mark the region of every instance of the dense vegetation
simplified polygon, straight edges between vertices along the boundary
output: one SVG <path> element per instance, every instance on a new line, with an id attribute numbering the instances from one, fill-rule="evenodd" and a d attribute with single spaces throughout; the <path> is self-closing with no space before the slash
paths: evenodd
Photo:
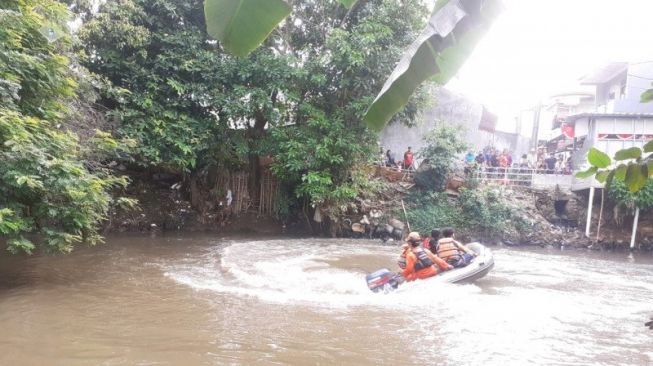
<path id="1" fill-rule="evenodd" d="M 75 243 L 85 241 L 91 244 L 99 242 L 98 226 L 105 217 L 113 200 L 108 193 L 113 187 L 126 185 L 126 178 L 115 178 L 99 165 L 91 163 L 103 157 L 104 153 L 111 154 L 118 143 L 107 134 L 97 133 L 90 143 L 96 147 L 96 151 L 90 152 L 80 145 L 76 135 L 67 130 L 67 125 L 75 115 L 71 109 L 77 96 L 79 69 L 75 72 L 69 57 L 72 41 L 66 32 L 69 15 L 66 6 L 51 0 L 0 1 L 0 107 L 0 219 L 0 238 L 6 240 L 7 248 L 12 252 L 24 251 L 30 253 L 36 249 L 36 243 L 42 243 L 45 249 L 51 251 L 70 251 Z"/>
<path id="2" fill-rule="evenodd" d="M 463 188 L 457 198 L 448 197 L 447 193 L 441 192 L 416 193 L 408 197 L 407 219 L 411 225 L 411 229 L 423 233 L 428 233 L 435 228 L 453 227 L 463 234 L 477 238 L 494 239 L 500 238 L 507 232 L 522 232 L 530 227 L 517 206 L 510 203 L 510 199 L 499 189 L 494 186 L 474 189 L 467 189 Z"/>
<path id="3" fill-rule="evenodd" d="M 424 160 L 420 169 L 415 176 L 415 182 L 417 186 L 425 190 L 440 191 L 444 190 L 448 179 L 455 166 L 455 162 L 459 159 L 460 154 L 467 149 L 467 145 L 462 139 L 462 132 L 459 126 L 454 126 L 446 124 L 440 124 L 438 127 L 425 136 L 424 140 L 427 144 L 419 153 Z"/>
<path id="4" fill-rule="evenodd" d="M 653 207 L 653 180 L 649 179 L 645 185 L 637 192 L 631 192 L 623 181 L 616 179 L 611 181 L 608 187 L 608 196 L 613 199 L 617 205 L 623 207 L 632 212 L 637 208 L 646 211 Z"/>
<path id="5" fill-rule="evenodd" d="M 486 238 L 497 238 L 507 231 L 520 231 L 527 226 L 519 209 L 514 206 L 500 189 L 490 187 L 480 188 L 472 179 L 468 179 L 457 198 L 449 197 L 445 190 L 448 178 L 454 173 L 461 154 L 467 148 L 462 136 L 462 131 L 456 126 L 441 124 L 423 139 L 427 145 L 420 151 L 420 155 L 429 162 L 423 163 L 415 177 L 415 183 L 419 189 L 408 196 L 407 220 L 411 223 L 411 228 L 425 234 L 435 228 L 452 227 L 461 229 L 464 234 L 473 235 L 480 235 Z"/>
<path id="6" fill-rule="evenodd" d="M 139 142 L 133 159 L 142 166 L 154 165 L 192 176 L 210 169 L 249 170 L 251 176 L 256 176 L 259 156 L 270 156 L 274 158 L 273 171 L 285 184 L 289 193 L 288 205 L 297 208 L 307 205 L 322 207 L 327 216 L 357 195 L 363 186 L 355 173 L 357 166 L 370 160 L 376 148 L 376 139 L 361 122 L 362 115 L 405 47 L 413 40 L 426 19 L 426 10 L 419 0 L 401 1 L 387 0 L 363 3 L 349 11 L 336 2 L 308 0 L 295 3 L 293 15 L 259 48 L 247 58 L 237 58 L 228 54 L 207 34 L 200 0 L 109 0 L 86 23 L 79 33 L 86 55 L 84 65 L 111 82 L 102 92 L 103 103 L 120 122 L 119 135 Z M 397 119 L 408 124 L 413 120 L 424 94 L 419 94 Z"/>

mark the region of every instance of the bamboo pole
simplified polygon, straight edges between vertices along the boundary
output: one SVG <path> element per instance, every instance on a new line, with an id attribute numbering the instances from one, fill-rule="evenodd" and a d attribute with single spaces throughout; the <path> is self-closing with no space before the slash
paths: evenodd
<path id="1" fill-rule="evenodd" d="M 411 230 L 407 215 L 407 214 L 404 203 L 403 198 L 401 201 L 402 207 L 405 217 L 405 218 L 409 232 L 413 231 Z"/>

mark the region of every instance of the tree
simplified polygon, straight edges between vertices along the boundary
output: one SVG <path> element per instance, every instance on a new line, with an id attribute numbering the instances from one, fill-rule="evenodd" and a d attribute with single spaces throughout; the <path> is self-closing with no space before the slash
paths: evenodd
<path id="1" fill-rule="evenodd" d="M 85 241 L 92 244 L 102 240 L 98 233 L 98 226 L 105 217 L 112 201 L 109 190 L 127 183 L 126 179 L 114 177 L 104 170 L 91 171 L 87 168 L 84 151 L 79 147 L 77 136 L 58 127 L 63 124 L 68 110 L 66 103 L 75 97 L 77 83 L 70 68 L 67 55 L 72 41 L 66 32 L 68 17 L 67 8 L 56 1 L 46 0 L 20 0 L 0 2 L 0 22 L 4 25 L 0 30 L 0 162 L 0 238 L 6 240 L 7 248 L 12 252 L 33 252 L 36 248 L 35 242 L 42 242 L 45 251 L 72 251 L 73 244 Z M 95 141 L 105 146 L 117 143 L 106 135 L 98 134 Z"/>
<path id="2" fill-rule="evenodd" d="M 249 167 L 252 174 L 258 170 L 257 156 L 270 155 L 274 157 L 274 170 L 301 202 L 337 207 L 361 190 L 353 171 L 354 165 L 368 160 L 375 145 L 375 138 L 360 122 L 361 116 L 404 47 L 412 41 L 423 24 L 426 14 L 420 0 L 397 1 L 387 0 L 362 3 L 349 11 L 333 2 L 309 0 L 296 1 L 294 15 L 246 59 L 223 53 L 207 33 L 201 12 L 202 0 L 109 0 L 79 33 L 88 53 L 85 66 L 111 81 L 113 87 L 104 90 L 104 103 L 121 122 L 120 135 L 139 141 L 136 158 L 142 163 L 168 167 L 190 174 L 215 166 L 233 169 Z M 414 119 L 426 94 L 421 90 L 396 119 L 408 123 Z"/>
<path id="3" fill-rule="evenodd" d="M 290 20 L 279 29 L 280 43 L 287 45 L 286 51 L 298 58 L 303 56 L 306 60 L 299 71 L 294 91 L 296 107 L 293 124 L 272 130 L 275 162 L 273 168 L 276 174 L 296 189 L 292 190 L 300 200 L 320 209 L 327 216 L 335 219 L 360 192 L 367 189 L 367 177 L 361 177 L 358 172 L 361 164 L 371 162 L 377 149 L 376 138 L 360 121 L 372 97 L 406 45 L 411 42 L 422 25 L 426 9 L 416 0 L 398 2 L 391 0 L 361 3 L 346 13 L 336 3 L 309 0 L 298 3 Z M 426 90 L 420 90 L 402 113 L 396 116 L 395 122 L 409 123 L 415 119 L 420 106 L 426 102 Z"/>
<path id="4" fill-rule="evenodd" d="M 442 124 L 429 133 L 423 140 L 428 144 L 420 151 L 420 155 L 427 161 L 428 168 L 417 173 L 415 180 L 417 185 L 428 190 L 441 191 L 445 189 L 448 178 L 453 170 L 455 160 L 457 160 L 459 154 L 465 151 L 467 147 L 461 136 L 461 131 L 459 127 Z"/>
<path id="5" fill-rule="evenodd" d="M 174 0 L 112 0 L 105 3 L 80 31 L 80 38 L 88 51 L 85 66 L 109 80 L 114 86 L 104 91 L 104 103 L 121 122 L 118 134 L 138 140 L 137 160 L 145 165 L 154 164 L 189 173 L 208 166 L 224 165 L 228 167 L 242 166 L 246 161 L 243 156 L 259 154 L 262 144 L 254 142 L 267 126 L 279 124 L 288 104 L 279 95 L 290 95 L 285 89 L 293 72 L 290 60 L 278 55 L 272 47 L 260 49 L 248 59 L 239 59 L 220 52 L 206 33 L 201 0 L 186 1 Z"/>
<path id="6" fill-rule="evenodd" d="M 364 120 L 370 128 L 380 131 L 391 118 L 406 105 L 420 84 L 430 78 L 437 82 L 444 84 L 455 74 L 492 22 L 500 7 L 500 0 L 463 0 L 459 1 L 439 0 L 435 5 L 432 16 L 424 30 L 408 49 L 377 97 L 364 115 Z M 227 51 L 240 56 L 245 56 L 264 41 L 278 23 L 291 13 L 291 7 L 282 0 L 206 0 L 205 11 L 209 33 L 220 41 Z M 357 0 L 339 0 L 346 7 L 351 8 L 358 3 Z"/>

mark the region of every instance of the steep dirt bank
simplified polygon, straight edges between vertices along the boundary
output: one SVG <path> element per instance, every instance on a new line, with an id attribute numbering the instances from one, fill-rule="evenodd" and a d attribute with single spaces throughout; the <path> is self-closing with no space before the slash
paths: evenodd
<path id="1" fill-rule="evenodd" d="M 363 195 L 353 202 L 346 214 L 328 223 L 317 223 L 311 220 L 312 229 L 307 225 L 308 218 L 302 216 L 282 222 L 274 218 L 259 216 L 254 210 L 237 216 L 232 215 L 217 203 L 211 211 L 200 213 L 194 209 L 183 190 L 180 177 L 167 174 L 142 172 L 130 174 L 133 182 L 125 192 L 126 196 L 138 199 L 140 203 L 139 209 L 129 212 L 113 212 L 105 232 L 190 231 L 209 231 L 234 233 L 320 235 L 346 237 L 367 237 L 399 240 L 408 233 L 408 227 L 400 205 L 415 189 L 409 176 L 376 174 L 374 178 L 383 182 L 385 189 L 373 194 Z M 553 190 L 537 190 L 526 187 L 498 187 L 506 197 L 510 197 L 509 204 L 527 224 L 519 230 L 512 228 L 503 232 L 498 236 L 490 237 L 473 227 L 457 227 L 459 238 L 465 241 L 480 241 L 490 244 L 517 245 L 548 245 L 587 248 L 625 248 L 630 240 L 632 218 L 618 212 L 610 202 L 605 204 L 602 217 L 601 233 L 597 241 L 596 237 L 600 200 L 594 205 L 591 238 L 586 238 L 584 234 L 586 215 L 587 197 Z M 642 248 L 651 249 L 653 241 L 653 215 L 641 215 L 638 242 Z M 454 185 L 449 191 L 454 202 L 456 194 Z"/>
<path id="2" fill-rule="evenodd" d="M 238 216 L 232 215 L 229 211 L 218 204 L 211 210 L 201 213 L 194 209 L 184 190 L 184 185 L 181 177 L 172 174 L 143 172 L 128 172 L 132 182 L 122 194 L 127 197 L 137 199 L 140 205 L 136 210 L 112 212 L 110 218 L 105 227 L 105 232 L 145 232 L 168 231 L 210 231 L 232 233 L 280 234 L 285 231 L 284 224 L 274 218 L 258 216 L 255 212 L 247 212 Z"/>

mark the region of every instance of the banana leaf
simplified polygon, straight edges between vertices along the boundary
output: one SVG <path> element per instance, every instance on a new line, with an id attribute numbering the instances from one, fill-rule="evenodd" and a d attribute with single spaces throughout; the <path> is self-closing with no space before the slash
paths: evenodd
<path id="1" fill-rule="evenodd" d="M 370 129 L 377 131 L 382 130 L 389 120 L 408 103 L 409 98 L 421 83 L 429 79 L 441 84 L 448 82 L 461 67 L 501 10 L 501 0 L 439 0 L 429 20 L 427 26 L 407 50 L 384 85 L 381 91 L 367 111 L 363 119 Z"/>

